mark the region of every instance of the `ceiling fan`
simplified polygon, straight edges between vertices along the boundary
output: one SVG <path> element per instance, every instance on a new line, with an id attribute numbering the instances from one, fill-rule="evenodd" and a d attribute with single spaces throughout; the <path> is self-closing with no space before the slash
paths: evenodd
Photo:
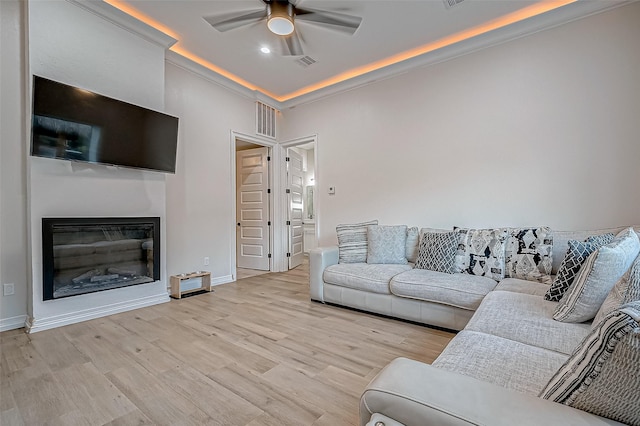
<path id="1" fill-rule="evenodd" d="M 339 31 L 353 35 L 360 25 L 363 18 L 333 11 L 302 8 L 296 7 L 295 1 L 283 0 L 262 0 L 265 5 L 264 10 L 247 13 L 246 12 L 203 17 L 216 30 L 223 32 L 265 21 L 269 30 L 280 37 L 285 43 L 285 56 L 304 56 L 299 30 L 295 24 L 299 22 L 306 22 L 321 25 L 328 29 Z"/>

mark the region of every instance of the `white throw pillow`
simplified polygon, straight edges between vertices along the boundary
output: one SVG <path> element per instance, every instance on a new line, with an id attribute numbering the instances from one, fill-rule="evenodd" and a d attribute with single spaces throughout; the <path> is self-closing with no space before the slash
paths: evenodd
<path id="1" fill-rule="evenodd" d="M 640 254 L 630 268 L 613 287 L 596 315 L 593 322 L 593 326 L 600 322 L 605 316 L 619 307 L 624 304 L 635 301 L 640 300 Z"/>
<path id="2" fill-rule="evenodd" d="M 583 322 L 593 319 L 602 305 L 612 288 L 630 267 L 640 251 L 640 241 L 633 228 L 628 228 L 617 235 L 613 242 L 601 247 L 590 255 L 580 269 L 573 283 L 562 298 L 554 313 L 553 319 L 564 322 Z"/>

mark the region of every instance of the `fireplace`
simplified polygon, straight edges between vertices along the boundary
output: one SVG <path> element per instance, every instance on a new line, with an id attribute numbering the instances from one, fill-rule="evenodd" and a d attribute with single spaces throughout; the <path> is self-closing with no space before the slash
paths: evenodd
<path id="1" fill-rule="evenodd" d="M 50 300 L 153 282 L 160 279 L 160 217 L 128 217 L 124 218 L 42 218 L 43 265 L 43 300 Z"/>

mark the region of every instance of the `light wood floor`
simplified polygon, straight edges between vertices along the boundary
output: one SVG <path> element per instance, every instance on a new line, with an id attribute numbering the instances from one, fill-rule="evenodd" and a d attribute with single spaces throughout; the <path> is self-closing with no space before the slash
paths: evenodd
<path id="1" fill-rule="evenodd" d="M 18 330 L 1 333 L 0 394 L 0 425 L 132 425 L 155 424 L 178 425 L 353 425 L 357 423 L 359 397 L 363 389 L 379 370 L 395 357 L 404 356 L 428 362 L 436 357 L 452 337 L 450 333 L 313 302 L 308 297 L 308 269 L 307 265 L 285 273 L 271 273 L 216 287 L 214 292 L 30 335 Z"/>

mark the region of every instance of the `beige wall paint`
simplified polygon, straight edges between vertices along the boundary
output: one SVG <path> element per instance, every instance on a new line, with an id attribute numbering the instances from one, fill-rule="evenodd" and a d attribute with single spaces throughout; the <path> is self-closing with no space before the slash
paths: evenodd
<path id="1" fill-rule="evenodd" d="M 168 299 L 167 286 L 165 238 L 161 236 L 161 281 L 46 302 L 42 302 L 42 271 L 41 218 L 46 217 L 76 217 L 159 216 L 165 224 L 166 194 L 165 175 L 161 173 L 78 163 L 32 157 L 27 157 L 29 172 L 28 190 L 30 215 L 33 294 L 30 312 L 37 329 L 39 323 L 46 327 L 59 322 L 82 320 L 96 312 L 104 314 L 117 311 L 132 303 L 142 305 Z M 31 73 L 157 110 L 164 110 L 164 48 L 148 41 L 89 12 L 70 1 L 29 1 L 29 57 Z"/>
<path id="2" fill-rule="evenodd" d="M 25 105 L 23 18 L 24 20 L 24 3 L 17 0 L 2 0 L 0 4 L 0 50 L 2 54 L 0 61 L 0 128 L 1 132 L 0 161 L 0 284 L 11 283 L 15 284 L 15 295 L 4 297 L 0 286 L 0 331 L 4 328 L 14 328 L 23 324 L 27 313 L 28 284 L 27 253 L 26 173 L 24 117 Z"/>
<path id="3" fill-rule="evenodd" d="M 179 143 L 176 174 L 167 177 L 167 231 L 168 257 L 167 270 L 169 275 L 199 270 L 210 270 L 214 281 L 231 281 L 231 254 L 235 249 L 232 245 L 233 232 L 235 232 L 235 219 L 232 215 L 234 196 L 231 191 L 232 180 L 231 161 L 232 155 L 231 130 L 248 134 L 255 134 L 255 104 L 252 100 L 240 97 L 230 91 L 168 62 L 166 68 L 166 112 L 180 117 Z M 210 266 L 203 265 L 204 257 L 210 257 Z"/>
<path id="4" fill-rule="evenodd" d="M 640 78 L 640 51 L 636 44 L 640 37 L 640 3 L 635 3 L 501 45 L 286 111 L 283 140 L 318 133 L 318 154 L 322 180 L 318 191 L 320 211 L 320 245 L 334 244 L 336 224 L 377 219 L 382 223 L 440 227 L 463 226 L 471 227 L 549 225 L 556 229 L 579 229 L 640 223 L 640 167 L 636 167 L 640 154 Z M 336 195 L 327 195 L 328 186 L 336 186 Z"/>

